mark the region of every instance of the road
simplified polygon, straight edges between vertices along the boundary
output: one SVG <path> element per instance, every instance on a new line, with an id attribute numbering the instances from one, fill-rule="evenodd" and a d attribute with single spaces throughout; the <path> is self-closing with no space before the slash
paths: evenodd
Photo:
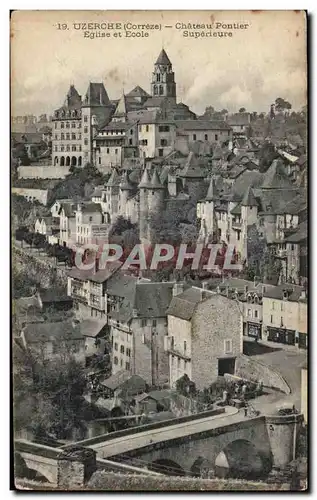
<path id="1" fill-rule="evenodd" d="M 301 394 L 301 366 L 307 358 L 307 352 L 299 349 L 295 346 L 287 346 L 283 347 L 276 345 L 273 347 L 272 343 L 258 343 L 258 346 L 256 347 L 253 342 L 245 342 L 246 350 L 245 349 L 246 354 L 251 354 L 252 358 L 257 360 L 270 366 L 281 374 L 284 379 L 288 384 L 291 390 L 291 394 L 287 396 L 275 392 L 267 396 L 267 403 L 273 403 L 279 401 L 284 404 L 288 403 L 291 407 L 295 403 L 296 408 L 300 409 L 301 401 L 300 392 Z M 262 401 L 264 404 L 265 400 L 263 395 Z M 261 403 L 261 398 L 258 398 L 259 403 Z"/>

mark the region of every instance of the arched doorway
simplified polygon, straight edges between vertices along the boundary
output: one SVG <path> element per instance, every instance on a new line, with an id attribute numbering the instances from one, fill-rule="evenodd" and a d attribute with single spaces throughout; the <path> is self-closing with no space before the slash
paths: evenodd
<path id="1" fill-rule="evenodd" d="M 82 166 L 82 158 L 80 155 L 78 158 L 78 166 Z"/>
<path id="2" fill-rule="evenodd" d="M 60 165 L 63 166 L 65 165 L 65 159 L 63 155 L 60 159 Z"/>
<path id="3" fill-rule="evenodd" d="M 181 466 L 177 463 L 172 460 L 166 459 L 159 459 L 149 464 L 148 469 L 152 471 L 171 476 L 185 476 L 185 472 Z"/>
<path id="4" fill-rule="evenodd" d="M 77 163 L 77 159 L 74 155 L 71 159 L 71 166 L 76 166 Z"/>
<path id="5" fill-rule="evenodd" d="M 259 452 L 254 444 L 249 441 L 243 439 L 234 441 L 225 447 L 217 456 L 215 462 L 215 476 L 224 478 L 228 477 L 250 479 L 262 477 L 266 475 L 270 470 L 272 466 L 271 460 L 267 457 L 265 457 Z"/>
<path id="6" fill-rule="evenodd" d="M 68 155 L 66 158 L 66 166 L 70 166 L 70 158 Z"/>
<path id="7" fill-rule="evenodd" d="M 58 165 L 59 160 L 57 156 L 55 156 L 54 161 L 54 165 Z"/>

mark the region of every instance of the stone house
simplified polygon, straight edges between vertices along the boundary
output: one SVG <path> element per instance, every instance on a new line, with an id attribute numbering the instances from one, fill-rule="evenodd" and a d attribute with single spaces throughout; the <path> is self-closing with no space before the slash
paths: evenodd
<path id="1" fill-rule="evenodd" d="M 237 303 L 219 294 L 198 288 L 191 287 L 173 297 L 167 312 L 168 316 L 168 334 L 165 340 L 165 347 L 169 357 L 169 387 L 174 388 L 177 380 L 186 374 L 196 385 L 199 390 L 209 386 L 218 376 L 227 373 L 235 374 L 235 360 L 243 351 L 242 322 L 241 312 Z"/>

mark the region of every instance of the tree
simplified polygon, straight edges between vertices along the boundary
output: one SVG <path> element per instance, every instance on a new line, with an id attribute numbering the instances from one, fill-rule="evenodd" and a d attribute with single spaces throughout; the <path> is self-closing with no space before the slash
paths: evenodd
<path id="1" fill-rule="evenodd" d="M 190 380 L 187 374 L 184 374 L 183 376 L 176 381 L 176 388 L 177 392 L 178 392 L 184 396 L 194 395 L 196 392 L 196 388 L 195 383 Z"/>
<path id="2" fill-rule="evenodd" d="M 279 158 L 279 156 L 275 149 L 274 145 L 270 142 L 265 142 L 261 148 L 259 152 L 259 156 L 260 160 L 259 163 L 259 168 L 260 172 L 265 172 L 270 165 L 272 164 L 273 160 Z"/>
<path id="3" fill-rule="evenodd" d="M 278 97 L 275 101 L 275 109 L 279 112 L 285 112 L 285 113 L 291 109 L 292 107 L 291 103 L 290 103 L 282 98 L 280 97 Z"/>
<path id="4" fill-rule="evenodd" d="M 228 110 L 226 109 L 222 109 L 220 112 L 221 115 L 225 115 L 228 114 Z"/>
<path id="5" fill-rule="evenodd" d="M 246 112 L 246 108 L 242 107 L 239 109 L 239 113 L 243 113 Z"/>
<path id="6" fill-rule="evenodd" d="M 247 236 L 247 260 L 248 264 L 246 270 L 248 279 L 252 280 L 256 277 L 262 276 L 264 270 L 260 267 L 263 260 L 266 248 L 266 244 L 264 238 L 261 238 L 259 233 L 255 224 L 248 227 Z"/>

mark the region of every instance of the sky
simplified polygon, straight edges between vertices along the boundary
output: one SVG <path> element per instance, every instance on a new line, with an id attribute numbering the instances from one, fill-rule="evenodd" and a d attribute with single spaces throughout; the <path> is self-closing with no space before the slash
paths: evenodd
<path id="1" fill-rule="evenodd" d="M 306 20 L 303 12 L 294 11 L 109 11 L 15 11 L 11 18 L 11 115 L 51 113 L 63 103 L 70 84 L 74 84 L 80 94 L 84 95 L 90 82 L 103 82 L 110 99 L 118 99 L 123 92 L 127 93 L 138 84 L 150 93 L 150 82 L 154 64 L 163 46 L 171 60 L 175 74 L 178 102 L 183 102 L 199 115 L 208 106 L 233 112 L 244 106 L 248 111 L 267 112 L 271 104 L 278 97 L 288 100 L 296 111 L 306 104 Z M 121 28 L 121 37 L 113 37 L 114 31 L 109 31 L 112 37 L 84 38 L 84 30 L 76 30 L 73 23 L 89 23 L 104 23 L 161 24 L 163 29 L 150 31 L 149 37 L 125 38 L 125 30 Z M 176 23 L 211 24 L 214 32 L 232 32 L 232 37 L 183 37 L 184 30 L 176 29 Z M 231 29 L 227 26 L 234 23 L 248 25 L 245 29 Z M 67 30 L 58 29 L 58 23 L 67 25 Z M 187 29 L 199 33 L 212 30 Z M 226 25 L 216 29 L 216 22 Z M 108 31 L 97 28 L 94 33 Z M 167 25 L 173 28 L 163 28 Z"/>

